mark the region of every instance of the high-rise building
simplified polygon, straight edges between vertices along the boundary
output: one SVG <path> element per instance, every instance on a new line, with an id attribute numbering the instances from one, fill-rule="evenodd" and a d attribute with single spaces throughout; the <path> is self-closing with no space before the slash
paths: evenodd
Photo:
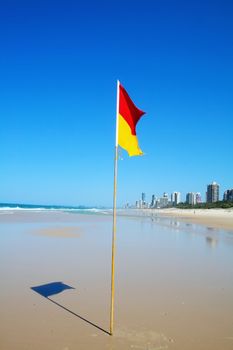
<path id="1" fill-rule="evenodd" d="M 173 192 L 171 195 L 171 204 L 173 205 L 175 199 L 174 194 Z"/>
<path id="2" fill-rule="evenodd" d="M 228 189 L 230 190 L 226 190 L 224 193 L 223 198 L 224 201 L 233 201 L 233 189 Z"/>
<path id="3" fill-rule="evenodd" d="M 145 199 L 146 197 L 145 193 L 142 193 L 141 197 L 142 203 L 145 203 Z"/>
<path id="4" fill-rule="evenodd" d="M 154 194 L 153 193 L 151 202 L 150 207 L 153 208 L 154 208 L 156 203 L 156 198 Z"/>
<path id="5" fill-rule="evenodd" d="M 164 192 L 163 197 L 162 196 L 159 200 L 159 206 L 160 208 L 164 208 L 168 206 L 168 194 Z"/>
<path id="6" fill-rule="evenodd" d="M 202 203 L 201 193 L 197 192 L 199 193 L 196 193 L 196 203 L 198 204 Z"/>
<path id="7" fill-rule="evenodd" d="M 191 205 L 195 205 L 196 203 L 196 193 L 192 192 L 188 192 L 190 193 L 187 193 L 186 198 L 186 203 Z"/>
<path id="8" fill-rule="evenodd" d="M 225 191 L 224 192 L 223 197 L 223 201 L 227 201 L 228 194 L 228 190 L 227 190 Z"/>
<path id="9" fill-rule="evenodd" d="M 174 207 L 175 206 L 181 202 L 181 196 L 180 192 L 173 192 L 171 195 L 171 203 Z"/>
<path id="10" fill-rule="evenodd" d="M 214 183 L 207 185 L 207 191 L 206 195 L 207 195 L 206 201 L 209 203 L 211 203 L 219 201 L 219 186 L 216 182 L 212 182 Z"/>

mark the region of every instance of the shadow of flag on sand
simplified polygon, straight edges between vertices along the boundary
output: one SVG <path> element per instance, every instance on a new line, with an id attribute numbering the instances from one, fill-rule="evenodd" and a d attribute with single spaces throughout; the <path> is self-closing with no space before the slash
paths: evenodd
<path id="1" fill-rule="evenodd" d="M 50 297 L 50 296 L 58 294 L 66 290 L 71 289 L 76 289 L 72 287 L 67 285 L 62 282 L 53 282 L 51 283 L 33 287 L 31 287 L 32 290 L 36 292 L 42 296 L 46 298 Z"/>
<path id="2" fill-rule="evenodd" d="M 31 287 L 31 290 L 35 291 L 35 292 L 44 297 L 51 302 L 57 306 L 84 321 L 90 325 L 109 335 L 110 335 L 110 333 L 101 327 L 92 322 L 85 318 L 62 305 L 55 301 L 50 298 L 52 296 L 61 293 L 66 290 L 72 289 L 76 289 L 72 287 L 63 283 L 64 282 L 53 282 L 46 284 L 42 285 L 33 287 Z"/>

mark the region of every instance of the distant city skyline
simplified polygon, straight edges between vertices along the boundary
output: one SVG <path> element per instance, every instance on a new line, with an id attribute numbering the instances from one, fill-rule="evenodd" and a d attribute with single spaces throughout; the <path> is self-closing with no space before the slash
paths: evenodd
<path id="1" fill-rule="evenodd" d="M 207 184 L 206 189 L 205 196 L 202 196 L 200 192 L 188 192 L 185 194 L 183 194 L 183 201 L 181 196 L 181 192 L 174 191 L 170 195 L 164 191 L 163 196 L 156 195 L 152 193 L 151 200 L 146 201 L 146 193 L 142 192 L 140 200 L 136 200 L 135 204 L 131 203 L 131 204 L 127 203 L 126 206 L 128 207 L 145 208 L 149 207 L 151 208 L 155 207 L 159 208 L 163 208 L 167 206 L 175 206 L 182 202 L 187 204 L 194 205 L 202 203 L 213 203 L 219 201 L 233 201 L 233 188 L 225 189 L 222 198 L 220 198 L 219 193 L 220 186 L 215 180 L 211 184 Z"/>

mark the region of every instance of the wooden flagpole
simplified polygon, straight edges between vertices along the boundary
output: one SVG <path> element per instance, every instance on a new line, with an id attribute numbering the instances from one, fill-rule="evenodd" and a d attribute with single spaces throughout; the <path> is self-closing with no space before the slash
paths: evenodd
<path id="1" fill-rule="evenodd" d="M 116 137 L 115 148 L 114 169 L 114 181 L 113 202 L 113 219 L 112 240 L 112 257 L 111 278 L 111 300 L 110 321 L 110 335 L 113 335 L 114 315 L 114 307 L 115 285 L 115 252 L 116 230 L 116 205 L 117 183 L 117 177 L 118 155 L 118 125 L 119 103 L 119 89 L 120 83 L 118 79 L 117 84 L 117 92 L 116 113 Z"/>

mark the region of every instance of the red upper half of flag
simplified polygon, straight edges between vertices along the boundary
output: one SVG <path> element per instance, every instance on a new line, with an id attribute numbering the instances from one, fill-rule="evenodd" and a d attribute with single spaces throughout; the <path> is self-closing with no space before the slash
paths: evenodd
<path id="1" fill-rule="evenodd" d="M 139 120 L 145 113 L 145 112 L 137 108 L 122 85 L 120 83 L 119 88 L 119 113 L 126 121 L 130 127 L 131 129 L 132 135 L 136 135 L 136 125 Z"/>

